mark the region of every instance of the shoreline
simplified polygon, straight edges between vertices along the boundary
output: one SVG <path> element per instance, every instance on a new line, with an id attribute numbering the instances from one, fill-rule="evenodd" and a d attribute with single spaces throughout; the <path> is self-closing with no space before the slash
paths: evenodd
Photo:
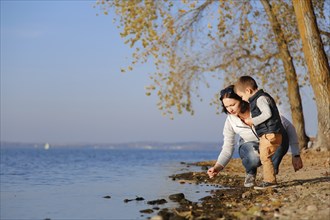
<path id="1" fill-rule="evenodd" d="M 215 178 L 210 179 L 206 173 L 206 169 L 214 164 L 216 161 L 207 161 L 190 164 L 188 166 L 199 166 L 203 169 L 199 172 L 188 172 L 169 176 L 174 181 L 178 181 L 182 184 L 205 184 L 215 187 L 210 191 L 210 195 L 200 199 L 198 203 L 191 202 L 184 198 L 178 202 L 178 206 L 170 210 L 164 209 L 157 213 L 159 214 L 150 218 L 155 220 L 178 219 L 273 219 L 312 219 L 325 220 L 330 219 L 330 152 L 316 152 L 313 150 L 308 150 L 301 153 L 303 164 L 303 168 L 295 173 L 291 163 L 291 155 L 285 155 L 280 166 L 279 174 L 277 175 L 278 187 L 264 190 L 256 190 L 252 188 L 245 188 L 243 184 L 245 176 L 244 168 L 239 158 L 231 160 L 224 170 L 219 173 Z M 257 179 L 257 183 L 262 180 L 262 167 L 258 169 Z"/>

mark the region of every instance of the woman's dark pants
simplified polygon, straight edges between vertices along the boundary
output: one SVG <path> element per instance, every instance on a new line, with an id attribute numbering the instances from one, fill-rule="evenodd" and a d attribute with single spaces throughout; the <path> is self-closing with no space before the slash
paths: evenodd
<path id="1" fill-rule="evenodd" d="M 246 142 L 242 144 L 241 144 L 239 148 L 239 155 L 245 168 L 247 174 L 249 174 L 256 175 L 257 171 L 257 168 L 262 165 L 261 164 L 259 153 L 259 143 L 257 142 Z M 283 137 L 282 139 L 282 143 L 276 151 L 274 155 L 272 157 L 273 165 L 274 163 L 275 174 L 278 174 L 280 164 L 284 155 L 286 154 L 288 150 L 289 144 L 288 136 L 286 132 L 281 133 Z"/>

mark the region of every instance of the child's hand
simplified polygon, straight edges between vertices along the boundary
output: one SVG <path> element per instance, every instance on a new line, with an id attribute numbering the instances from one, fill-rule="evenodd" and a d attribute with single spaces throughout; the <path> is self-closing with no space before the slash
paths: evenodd
<path id="1" fill-rule="evenodd" d="M 251 127 L 252 127 L 253 123 L 252 118 L 246 118 L 245 120 L 244 118 L 244 123 Z"/>

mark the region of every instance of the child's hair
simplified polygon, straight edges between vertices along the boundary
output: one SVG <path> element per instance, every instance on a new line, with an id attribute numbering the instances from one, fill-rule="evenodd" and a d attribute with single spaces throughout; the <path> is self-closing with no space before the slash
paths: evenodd
<path id="1" fill-rule="evenodd" d="M 249 76 L 241 76 L 237 81 L 235 84 L 235 88 L 234 86 L 235 92 L 239 91 L 243 91 L 247 88 L 251 88 L 253 90 L 257 90 L 258 88 L 256 81 L 251 77 Z"/>
<path id="2" fill-rule="evenodd" d="M 249 107 L 249 103 L 245 101 L 239 96 L 234 92 L 234 85 L 231 85 L 221 90 L 220 95 L 220 99 L 222 106 L 223 109 L 221 110 L 226 114 L 228 114 L 228 112 L 225 106 L 224 105 L 222 100 L 225 98 L 229 98 L 234 99 L 240 101 L 240 111 L 241 113 L 245 113 L 248 109 Z"/>

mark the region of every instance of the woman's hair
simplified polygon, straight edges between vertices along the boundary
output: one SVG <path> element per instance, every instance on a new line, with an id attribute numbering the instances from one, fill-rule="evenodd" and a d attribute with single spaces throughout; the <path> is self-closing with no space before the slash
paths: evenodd
<path id="1" fill-rule="evenodd" d="M 227 87 L 220 91 L 220 99 L 222 106 L 223 110 L 222 111 L 226 114 L 228 114 L 228 112 L 225 106 L 224 105 L 222 100 L 225 98 L 229 98 L 237 100 L 240 102 L 240 112 L 242 113 L 246 112 L 249 108 L 249 103 L 243 100 L 242 99 L 242 98 L 235 93 L 234 89 L 234 85 L 231 85 Z"/>

